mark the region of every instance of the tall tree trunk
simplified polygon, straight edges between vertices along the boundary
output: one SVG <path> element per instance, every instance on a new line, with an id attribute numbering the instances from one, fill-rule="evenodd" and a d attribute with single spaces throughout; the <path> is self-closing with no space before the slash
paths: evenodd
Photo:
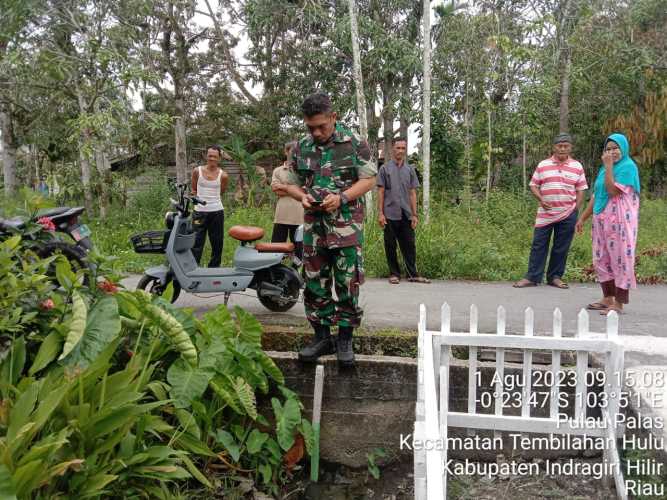
<path id="1" fill-rule="evenodd" d="M 558 62 L 559 66 L 560 88 L 559 121 L 559 132 L 564 133 L 569 132 L 569 99 L 570 91 L 571 55 L 570 39 L 576 27 L 582 4 L 581 0 L 561 0 L 556 12 L 557 26 L 557 35 L 559 54 Z"/>
<path id="2" fill-rule="evenodd" d="M 101 178 L 100 187 L 99 214 L 102 219 L 107 218 L 110 198 L 110 167 L 111 167 L 109 158 L 102 145 L 98 144 L 95 148 L 95 158 L 96 168 Z"/>
<path id="3" fill-rule="evenodd" d="M 360 134 L 362 138 L 368 140 L 368 126 L 366 112 L 366 105 L 363 81 L 363 77 L 360 58 L 358 25 L 357 18 L 357 9 L 355 0 L 348 0 L 349 7 L 351 34 L 351 38 L 353 54 L 354 79 L 355 83 L 357 106 L 357 111 L 359 116 Z"/>
<path id="4" fill-rule="evenodd" d="M 93 209 L 93 200 L 91 188 L 91 170 L 90 161 L 86 153 L 83 148 L 79 148 L 79 155 L 80 166 L 84 195 L 84 204 L 90 217 L 94 214 Z M 82 134 L 82 143 L 86 140 Z"/>
<path id="5" fill-rule="evenodd" d="M 4 189 L 5 195 L 10 196 L 15 194 L 17 185 L 16 172 L 16 161 L 17 147 L 13 127 L 11 112 L 8 105 L 0 103 L 0 129 L 2 145 L 2 157 L 3 169 Z"/>
<path id="6" fill-rule="evenodd" d="M 472 199 L 472 171 L 471 158 L 472 154 L 471 137 L 471 113 L 469 103 L 469 97 L 468 84 L 466 80 L 465 110 L 464 123 L 466 134 L 465 133 L 464 156 L 465 166 L 464 189 L 464 198 L 469 212 L 471 211 Z"/>
<path id="7" fill-rule="evenodd" d="M 378 137 L 381 119 L 382 118 L 375 114 L 374 104 L 367 103 L 368 132 L 369 142 L 369 146 L 374 156 L 378 158 Z M 375 98 L 376 94 L 373 92 L 373 103 L 375 102 Z"/>
<path id="8" fill-rule="evenodd" d="M 84 195 L 84 203 L 86 210 L 91 217 L 93 214 L 93 199 L 91 187 L 91 171 L 90 160 L 88 155 L 88 151 L 92 136 L 90 129 L 85 128 L 81 131 L 79 147 L 79 153 L 80 165 Z M 78 87 L 77 90 L 77 100 L 81 117 L 87 113 L 87 104 L 82 92 Z"/>
<path id="9" fill-rule="evenodd" d="M 423 173 L 423 207 L 425 223 L 429 223 L 430 209 L 430 120 L 431 119 L 430 110 L 431 74 L 431 37 L 430 0 L 423 0 L 423 76 L 424 80 L 423 85 L 423 122 L 422 145 Z"/>
<path id="10" fill-rule="evenodd" d="M 383 125 L 384 151 L 383 150 L 385 164 L 391 159 L 391 153 L 393 137 L 394 110 L 393 101 L 393 93 L 389 84 L 385 82 L 383 90 L 383 108 L 381 113 Z"/>
<path id="11" fill-rule="evenodd" d="M 569 132 L 569 106 L 570 84 L 571 60 L 571 51 L 569 47 L 565 47 L 560 50 L 565 50 L 560 78 L 560 95 L 559 118 L 559 133 L 565 133 Z"/>
<path id="12" fill-rule="evenodd" d="M 526 156 L 527 152 L 526 143 L 526 132 L 524 127 L 522 135 L 522 169 L 523 191 L 524 195 L 527 191 L 527 160 Z"/>
<path id="13" fill-rule="evenodd" d="M 176 113 L 175 128 L 175 155 L 177 184 L 187 183 L 188 175 L 186 145 L 186 132 L 184 120 L 184 102 L 182 97 L 177 97 L 175 100 Z"/>
<path id="14" fill-rule="evenodd" d="M 399 114 L 399 136 L 407 140 L 408 138 L 408 132 L 410 121 L 410 113 L 409 88 L 403 88 L 401 97 L 400 101 Z"/>
<path id="15" fill-rule="evenodd" d="M 488 99 L 487 120 L 487 124 L 488 146 L 487 152 L 488 156 L 487 168 L 486 191 L 486 201 L 488 201 L 492 184 L 491 181 L 492 157 L 492 130 L 491 125 L 492 121 L 491 114 L 491 100 L 490 95 Z"/>

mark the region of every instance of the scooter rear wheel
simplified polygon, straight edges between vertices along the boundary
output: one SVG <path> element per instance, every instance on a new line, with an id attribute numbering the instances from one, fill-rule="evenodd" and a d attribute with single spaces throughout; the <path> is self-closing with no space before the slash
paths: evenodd
<path id="1" fill-rule="evenodd" d="M 137 285 L 137 290 L 144 290 L 154 295 L 162 296 L 165 291 L 166 287 L 161 284 L 158 278 L 144 274 Z M 171 303 L 175 302 L 180 294 L 181 287 L 178 281 L 171 280 L 166 284 L 173 283 L 173 294 L 171 299 Z"/>
<path id="2" fill-rule="evenodd" d="M 300 292 L 300 282 L 289 269 L 282 265 L 278 265 L 266 270 L 261 276 L 258 282 L 257 288 L 257 295 L 260 302 L 268 309 L 275 312 L 285 312 L 292 308 L 298 301 Z M 282 288 L 281 296 L 269 295 L 263 294 L 262 286 L 266 283 Z"/>

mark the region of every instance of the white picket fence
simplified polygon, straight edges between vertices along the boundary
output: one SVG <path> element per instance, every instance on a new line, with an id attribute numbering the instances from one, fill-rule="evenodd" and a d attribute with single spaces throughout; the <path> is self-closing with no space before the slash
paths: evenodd
<path id="1" fill-rule="evenodd" d="M 606 442 L 615 444 L 605 450 L 603 459 L 613 467 L 617 498 L 627 500 L 618 452 L 615 445 L 617 433 L 623 432 L 623 428 L 616 425 L 615 415 L 620 411 L 624 357 L 623 347 L 618 338 L 618 315 L 613 311 L 607 316 L 606 333 L 590 333 L 588 313 L 582 309 L 579 314 L 576 337 L 562 337 L 562 316 L 559 309 L 553 310 L 553 336 L 534 336 L 534 314 L 531 308 L 525 310 L 524 335 L 506 335 L 506 313 L 502 306 L 497 309 L 497 334 L 478 334 L 478 312 L 475 305 L 471 306 L 469 332 L 451 332 L 451 310 L 446 302 L 441 309 L 441 328 L 439 332 L 426 330 L 426 307 L 421 304 L 418 328 L 418 394 L 413 442 L 422 446 L 414 446 L 414 483 L 416 500 L 446 500 L 447 427 L 467 428 L 469 434 L 474 434 L 474 429 L 493 430 L 496 437 L 503 431 L 529 433 L 586 435 L 606 438 Z M 549 401 L 549 417 L 535 417 L 530 415 L 531 405 L 532 355 L 535 350 L 551 351 L 552 361 L 551 366 L 552 378 L 556 383 L 550 386 Z M 589 353 L 602 353 L 604 357 L 605 385 L 604 390 L 608 403 L 601 411 L 604 419 L 582 425 L 588 401 L 586 376 Z M 469 347 L 467 413 L 449 411 L 449 373 L 451 346 Z M 507 348 L 520 349 L 523 354 L 521 416 L 503 415 L 503 389 L 505 354 Z M 494 348 L 496 353 L 494 400 L 494 414 L 477 413 L 477 354 L 479 348 Z M 559 415 L 559 378 L 568 368 L 561 368 L 561 351 L 576 351 L 576 389 L 574 421 Z"/>

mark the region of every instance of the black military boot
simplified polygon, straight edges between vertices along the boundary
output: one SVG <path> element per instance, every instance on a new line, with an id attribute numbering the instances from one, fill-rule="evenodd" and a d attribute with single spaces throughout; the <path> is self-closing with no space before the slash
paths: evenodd
<path id="1" fill-rule="evenodd" d="M 335 345 L 331 336 L 329 325 L 324 325 L 312 324 L 315 331 L 314 337 L 311 343 L 302 349 L 299 353 L 299 360 L 303 362 L 315 362 L 319 356 L 335 353 Z"/>
<path id="2" fill-rule="evenodd" d="M 355 359 L 353 349 L 352 335 L 353 333 L 353 327 L 345 326 L 340 326 L 337 341 L 337 358 L 340 365 L 345 366 L 350 366 L 354 365 Z"/>

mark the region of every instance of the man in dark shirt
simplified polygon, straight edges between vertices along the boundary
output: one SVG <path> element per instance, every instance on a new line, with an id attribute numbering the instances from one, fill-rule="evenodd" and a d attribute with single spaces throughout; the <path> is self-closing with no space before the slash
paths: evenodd
<path id="1" fill-rule="evenodd" d="M 405 263 L 408 281 L 429 284 L 429 280 L 418 275 L 416 268 L 416 260 L 415 229 L 418 224 L 416 194 L 419 183 L 415 169 L 404 161 L 407 150 L 407 140 L 403 138 L 398 138 L 393 141 L 392 148 L 392 159 L 386 164 L 381 167 L 377 177 L 378 195 L 378 219 L 380 226 L 384 228 L 384 244 L 390 272 L 389 282 L 397 285 L 400 281 L 400 269 L 397 257 L 397 240 Z"/>

